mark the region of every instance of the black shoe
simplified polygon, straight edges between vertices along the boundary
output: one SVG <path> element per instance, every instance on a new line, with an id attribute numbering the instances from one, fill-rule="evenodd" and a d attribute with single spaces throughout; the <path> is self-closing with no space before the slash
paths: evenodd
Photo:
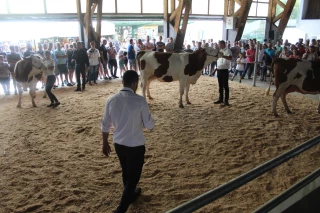
<path id="1" fill-rule="evenodd" d="M 82 91 L 85 91 L 85 88 L 82 88 Z"/>
<path id="2" fill-rule="evenodd" d="M 119 78 L 119 77 L 114 75 L 113 77 L 115 78 Z"/>
<path id="3" fill-rule="evenodd" d="M 67 86 L 74 86 L 70 83 L 68 83 Z"/>
<path id="4" fill-rule="evenodd" d="M 60 102 L 56 102 L 56 104 L 55 102 L 53 107 L 56 107 L 60 105 Z"/>
<path id="5" fill-rule="evenodd" d="M 223 102 L 222 104 L 221 102 L 221 106 L 229 106 L 231 105 L 227 102 Z"/>
<path id="6" fill-rule="evenodd" d="M 219 99 L 216 101 L 212 103 L 216 104 L 220 104 L 224 102 L 223 101 Z"/>
<path id="7" fill-rule="evenodd" d="M 56 104 L 52 103 L 48 105 L 46 106 L 48 107 L 54 107 L 55 105 Z"/>
<path id="8" fill-rule="evenodd" d="M 78 88 L 74 91 L 77 92 L 82 91 L 80 90 L 82 89 Z"/>

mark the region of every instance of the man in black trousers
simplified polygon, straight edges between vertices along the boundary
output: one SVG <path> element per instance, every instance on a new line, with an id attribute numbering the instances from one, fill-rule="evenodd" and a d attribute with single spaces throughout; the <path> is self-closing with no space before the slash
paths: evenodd
<path id="1" fill-rule="evenodd" d="M 130 204 L 134 202 L 137 199 L 141 192 L 141 188 L 136 188 L 137 185 L 140 179 L 144 161 L 145 147 L 145 138 L 143 134 L 143 127 L 150 130 L 154 128 L 154 120 L 150 113 L 148 104 L 145 98 L 135 93 L 138 86 L 139 76 L 134 70 L 127 70 L 123 76 L 123 87 L 120 92 L 114 95 L 107 101 L 101 127 L 103 140 L 103 146 L 102 151 L 106 156 L 110 156 L 111 149 L 108 140 L 109 133 L 111 126 L 114 126 L 113 138 L 114 142 L 114 146 L 122 168 L 122 176 L 124 188 L 119 206 L 112 213 L 122 213 L 126 212 Z"/>
<path id="2" fill-rule="evenodd" d="M 222 40 L 220 41 L 219 42 L 219 50 L 220 48 L 219 55 L 218 53 L 219 58 L 217 61 L 217 72 L 219 87 L 219 96 L 218 100 L 213 103 L 215 104 L 220 104 L 223 106 L 229 106 L 229 90 L 228 81 L 229 73 L 228 69 L 229 69 L 232 58 L 232 54 L 231 50 L 226 47 L 225 43 L 226 42 Z M 224 94 L 224 90 L 225 92 L 225 97 Z"/>
<path id="3" fill-rule="evenodd" d="M 86 77 L 86 71 L 88 71 L 90 67 L 89 64 L 89 59 L 86 51 L 83 47 L 81 42 L 77 42 L 77 50 L 75 50 L 72 57 L 72 61 L 76 61 L 76 67 L 75 67 L 77 83 L 77 88 L 74 92 L 81 91 L 81 86 L 82 86 L 82 91 L 86 90 L 85 89 Z M 82 79 L 82 85 L 81 84 L 80 75 L 81 73 Z"/>

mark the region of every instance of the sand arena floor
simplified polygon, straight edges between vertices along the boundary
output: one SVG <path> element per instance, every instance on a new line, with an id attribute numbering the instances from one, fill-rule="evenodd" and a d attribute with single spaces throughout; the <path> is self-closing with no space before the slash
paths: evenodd
<path id="1" fill-rule="evenodd" d="M 186 105 L 184 109 L 178 108 L 178 83 L 161 83 L 156 81 L 151 84 L 151 93 L 155 99 L 149 101 L 151 111 L 156 121 L 156 127 L 151 131 L 145 131 L 147 152 L 145 163 L 141 179 L 142 195 L 129 209 L 128 213 L 157 213 L 164 212 L 207 191 L 212 189 L 297 146 L 320 133 L 319 116 L 316 112 L 317 102 L 301 96 L 289 95 L 288 102 L 294 114 L 286 114 L 280 100 L 278 104 L 279 118 L 272 117 L 271 108 L 271 96 L 264 97 L 265 89 L 257 88 L 235 82 L 230 82 L 230 107 L 222 108 L 211 103 L 218 97 L 217 79 L 202 76 L 196 85 L 191 87 L 190 98 L 192 105 Z M 0 130 L 0 213 L 27 212 L 110 212 L 116 208 L 122 192 L 121 169 L 114 150 L 109 158 L 103 156 L 101 149 L 102 143 L 100 124 L 106 99 L 120 90 L 122 80 L 114 80 L 110 82 L 100 82 L 83 93 L 75 93 L 73 88 L 60 88 L 53 91 L 62 103 L 58 108 L 50 109 L 46 107 L 50 100 L 42 98 L 42 92 L 37 92 L 37 108 L 32 108 L 29 95 L 24 93 L 21 109 L 16 108 L 18 100 L 16 96 L 0 96 L 1 125 Z M 292 185 L 317 168 L 320 164 L 320 147 L 317 146 L 246 185 L 196 212 L 222 212 L 229 213 L 250 212 Z M 5 148 L 6 155 L 2 155 Z"/>

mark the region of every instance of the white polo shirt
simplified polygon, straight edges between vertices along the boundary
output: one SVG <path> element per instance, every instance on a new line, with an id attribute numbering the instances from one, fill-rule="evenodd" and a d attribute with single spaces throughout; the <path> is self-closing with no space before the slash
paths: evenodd
<path id="1" fill-rule="evenodd" d="M 143 134 L 143 127 L 150 129 L 154 129 L 155 122 L 150 113 L 148 104 L 145 98 L 139 95 L 135 94 L 131 88 L 123 87 L 120 92 L 114 95 L 107 101 L 101 127 L 102 132 L 109 132 L 111 127 L 114 126 L 114 130 L 113 137 L 114 143 L 130 147 L 134 147 L 144 145 L 145 141 L 145 138 Z"/>
<path id="2" fill-rule="evenodd" d="M 89 59 L 90 66 L 94 66 L 99 65 L 99 61 L 100 55 L 99 50 L 95 48 L 95 50 L 92 50 L 91 48 L 87 51 L 88 57 L 91 53 L 91 57 Z"/>
<path id="3" fill-rule="evenodd" d="M 219 58 L 217 61 L 217 69 L 229 69 L 231 61 L 232 60 L 230 60 L 223 58 Z M 230 49 L 226 48 L 222 49 L 221 48 L 219 52 L 224 54 L 222 55 L 224 56 L 232 56 L 232 53 Z"/>

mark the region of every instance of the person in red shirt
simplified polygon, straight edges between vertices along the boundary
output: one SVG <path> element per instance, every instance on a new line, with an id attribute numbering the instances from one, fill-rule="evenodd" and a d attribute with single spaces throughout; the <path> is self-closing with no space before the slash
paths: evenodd
<path id="1" fill-rule="evenodd" d="M 255 55 L 256 49 L 255 51 L 254 45 L 250 45 L 250 47 L 247 51 L 246 49 L 246 57 L 247 55 L 246 62 L 247 62 L 246 65 L 245 69 L 241 77 L 243 79 L 249 69 L 248 75 L 248 79 L 251 79 L 251 75 L 252 75 L 254 69 Z"/>

